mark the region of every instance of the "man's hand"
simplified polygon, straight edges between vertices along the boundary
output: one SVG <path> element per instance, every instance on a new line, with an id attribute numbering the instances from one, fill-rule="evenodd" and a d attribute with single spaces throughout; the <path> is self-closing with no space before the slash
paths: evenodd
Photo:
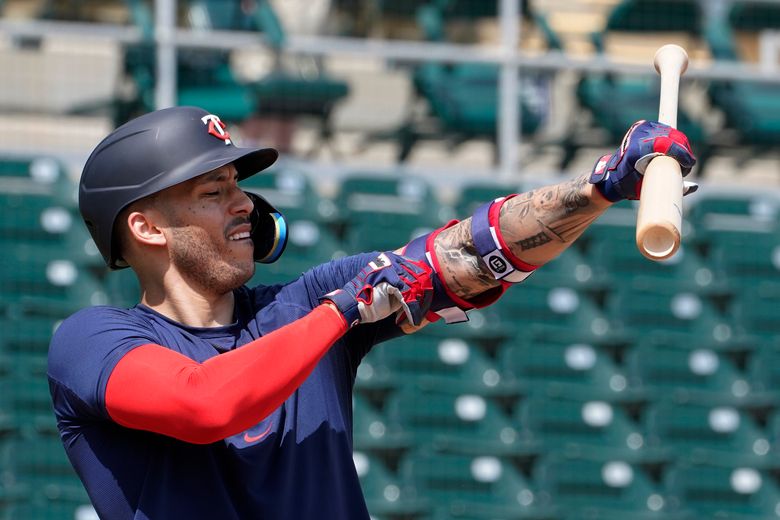
<path id="1" fill-rule="evenodd" d="M 402 309 L 408 321 L 415 325 L 420 325 L 430 305 L 433 295 L 433 288 L 431 278 L 432 271 L 425 263 L 411 260 L 392 252 L 386 252 L 381 254 L 360 271 L 357 276 L 341 289 L 327 294 L 320 299 L 332 302 L 342 314 L 350 327 L 362 323 L 369 323 L 379 321 Z"/>
<path id="2" fill-rule="evenodd" d="M 623 199 L 639 200 L 643 176 L 649 162 L 656 156 L 665 155 L 672 157 L 680 163 L 682 175 L 685 176 L 689 174 L 696 161 L 687 138 L 682 132 L 662 123 L 640 120 L 633 124 L 624 137 L 621 145 L 614 154 L 601 157 L 596 164 L 589 180 L 605 198 L 614 203 Z M 699 189 L 697 184 L 685 181 L 684 186 L 684 195 L 691 193 Z"/>

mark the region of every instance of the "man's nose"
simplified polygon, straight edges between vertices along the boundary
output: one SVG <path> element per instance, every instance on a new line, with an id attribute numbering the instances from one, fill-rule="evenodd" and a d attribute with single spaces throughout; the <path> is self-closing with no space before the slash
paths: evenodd
<path id="1" fill-rule="evenodd" d="M 236 189 L 236 195 L 235 195 L 231 205 L 231 214 L 250 214 L 254 208 L 254 204 L 252 200 L 244 191 L 240 189 Z"/>

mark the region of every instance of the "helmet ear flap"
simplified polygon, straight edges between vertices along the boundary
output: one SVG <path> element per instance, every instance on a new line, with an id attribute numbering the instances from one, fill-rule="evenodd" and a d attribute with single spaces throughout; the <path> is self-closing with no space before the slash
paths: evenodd
<path id="1" fill-rule="evenodd" d="M 260 263 L 273 263 L 280 257 L 286 246 L 288 237 L 286 221 L 282 214 L 261 196 L 253 192 L 245 191 L 246 195 L 252 200 L 254 207 L 250 217 L 252 227 L 251 235 L 254 245 L 254 261 Z"/>

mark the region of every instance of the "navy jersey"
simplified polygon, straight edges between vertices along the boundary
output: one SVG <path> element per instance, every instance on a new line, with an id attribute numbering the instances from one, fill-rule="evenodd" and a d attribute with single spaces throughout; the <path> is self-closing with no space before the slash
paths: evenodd
<path id="1" fill-rule="evenodd" d="M 375 343 L 403 334 L 391 318 L 375 324 L 362 325 L 348 332 L 325 355 L 305 382 L 274 412 L 249 430 L 209 445 L 190 444 L 164 435 L 126 428 L 111 421 L 105 406 L 105 390 L 110 373 L 121 357 L 135 347 L 151 343 L 162 345 L 200 362 L 243 345 L 307 314 L 318 302 L 318 297 L 345 284 L 376 255 L 365 253 L 319 266 L 289 284 L 235 290 L 234 324 L 222 327 L 198 328 L 181 325 L 142 305 L 129 309 L 95 307 L 82 310 L 62 322 L 50 344 L 48 377 L 59 429 L 67 453 L 101 518 L 116 520 L 278 519 L 369 518 L 352 459 L 352 421 L 351 394 L 358 363 Z"/>

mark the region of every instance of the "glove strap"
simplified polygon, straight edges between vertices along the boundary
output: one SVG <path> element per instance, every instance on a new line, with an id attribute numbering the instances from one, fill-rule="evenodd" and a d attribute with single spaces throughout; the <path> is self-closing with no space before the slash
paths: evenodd
<path id="1" fill-rule="evenodd" d="M 524 262 L 516 257 L 509 249 L 502 237 L 499 222 L 500 209 L 504 202 L 518 195 L 514 194 L 506 197 L 502 197 L 486 203 L 477 208 L 471 220 L 471 231 L 476 251 L 481 257 L 495 279 L 508 284 L 520 283 L 529 277 L 538 267 Z"/>
<path id="2" fill-rule="evenodd" d="M 611 202 L 615 202 L 625 199 L 623 195 L 617 188 L 609 173 L 611 171 L 610 164 L 612 160 L 612 155 L 608 154 L 599 158 L 588 180 L 592 184 L 596 187 L 597 191 L 607 200 Z"/>
<path id="3" fill-rule="evenodd" d="M 341 289 L 337 289 L 319 298 L 320 303 L 325 300 L 332 302 L 343 316 L 349 329 L 360 323 L 359 301 Z"/>

